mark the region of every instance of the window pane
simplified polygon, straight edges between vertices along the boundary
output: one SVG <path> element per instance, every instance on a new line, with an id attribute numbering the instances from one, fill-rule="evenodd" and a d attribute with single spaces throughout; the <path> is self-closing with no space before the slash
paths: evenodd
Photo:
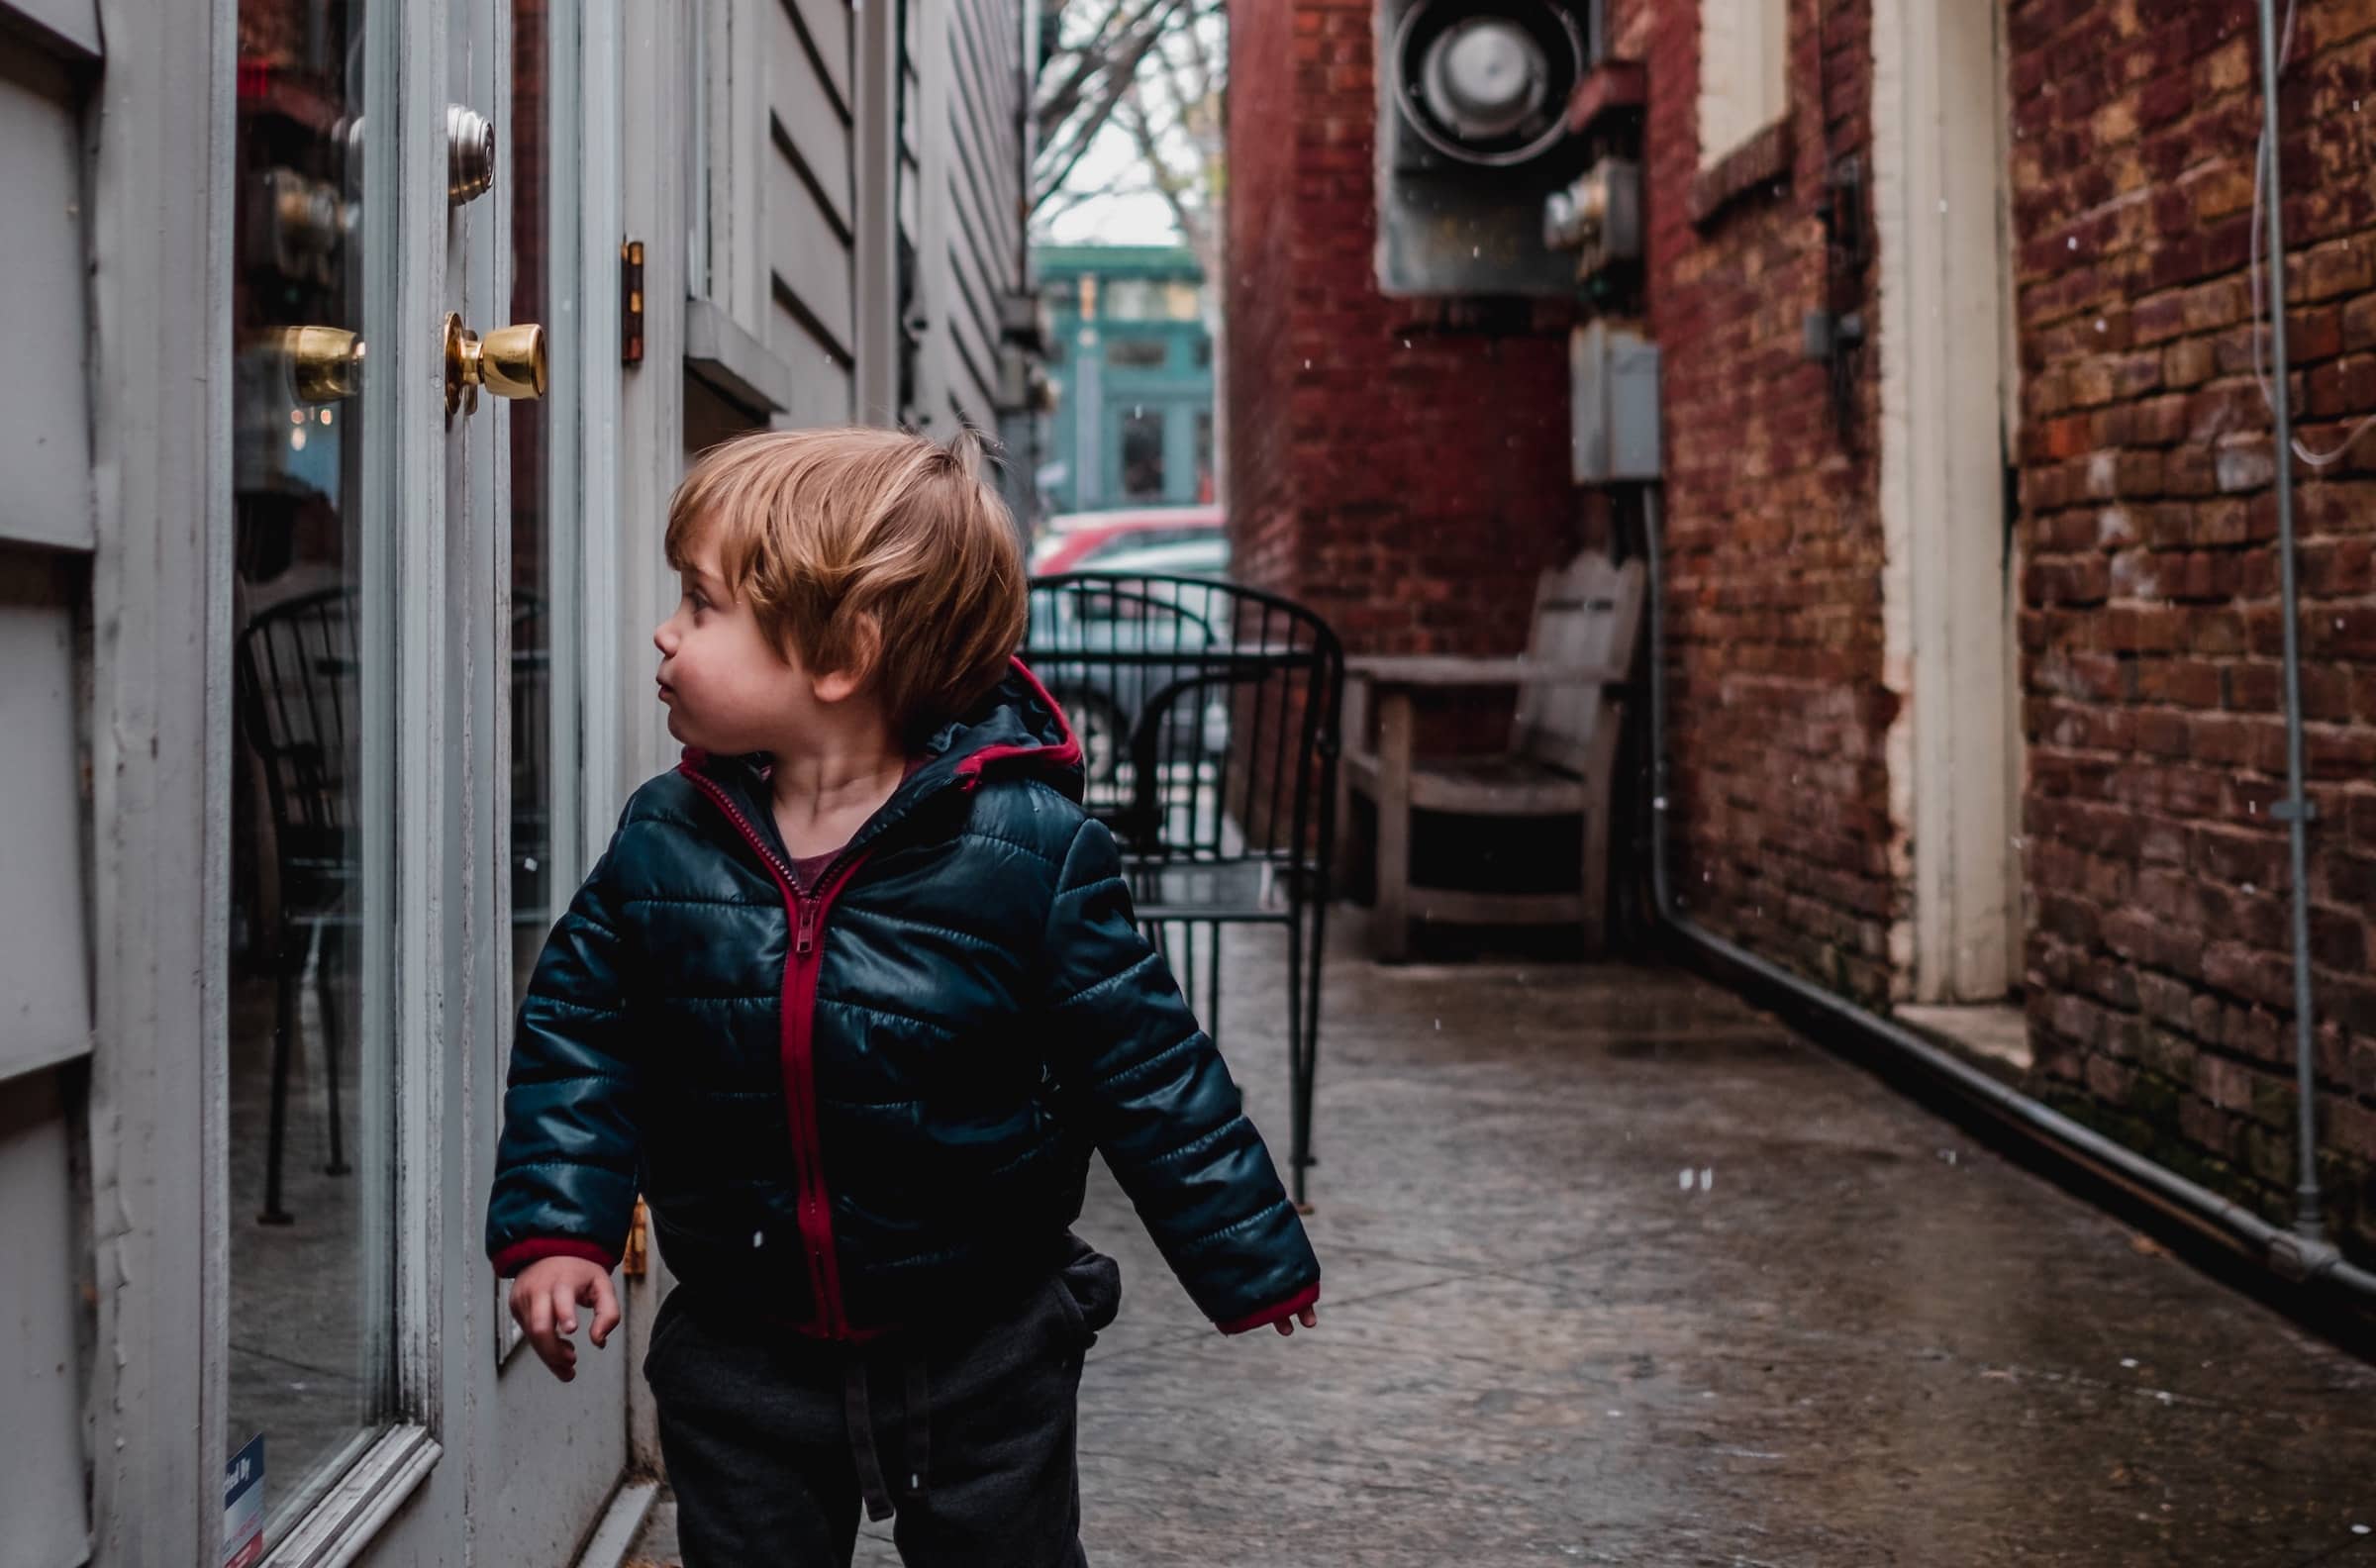
<path id="1" fill-rule="evenodd" d="M 1157 285 L 1150 280 L 1136 278 L 1110 279 L 1105 286 L 1105 317 L 1112 320 L 1146 321 L 1159 319 Z"/>
<path id="2" fill-rule="evenodd" d="M 366 1005 L 386 970 L 392 859 L 385 854 L 391 738 L 364 722 L 391 709 L 393 591 L 363 523 L 365 444 L 392 385 L 369 385 L 325 346 L 386 331 L 393 241 L 371 222 L 367 193 L 396 182 L 363 174 L 362 5 L 243 0 L 238 10 L 237 217 L 233 278 L 235 575 L 232 660 L 237 682 L 230 881 L 228 1129 L 231 1177 L 226 1458 L 262 1439 L 268 1538 L 278 1539 L 388 1419 L 393 1382 L 391 1082 L 386 1004 Z M 296 341 L 288 328 L 332 329 Z"/>
<path id="3" fill-rule="evenodd" d="M 1127 368 L 1160 368 L 1165 363 L 1167 343 L 1160 339 L 1112 338 L 1108 340 L 1106 346 L 1106 360 L 1109 365 Z"/>
<path id="4" fill-rule="evenodd" d="M 1121 426 L 1121 470 L 1125 495 L 1134 499 L 1161 497 L 1164 489 L 1164 418 L 1159 410 L 1136 410 L 1124 417 Z"/>
<path id="5" fill-rule="evenodd" d="M 1168 317 L 1176 321 L 1193 321 L 1199 318 L 1201 311 L 1200 290 L 1196 284 L 1182 282 L 1166 284 L 1165 299 Z"/>

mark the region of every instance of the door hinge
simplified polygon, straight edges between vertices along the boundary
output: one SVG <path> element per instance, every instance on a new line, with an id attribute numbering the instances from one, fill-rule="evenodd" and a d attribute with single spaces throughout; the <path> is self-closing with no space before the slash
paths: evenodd
<path id="1" fill-rule="evenodd" d="M 623 365 L 641 365 L 644 357 L 644 241 L 631 239 L 623 242 L 621 248 L 621 348 Z"/>
<path id="2" fill-rule="evenodd" d="M 637 1200 L 621 1262 L 621 1271 L 624 1277 L 637 1280 L 645 1277 L 647 1270 L 647 1210 L 644 1200 L 640 1195 Z"/>

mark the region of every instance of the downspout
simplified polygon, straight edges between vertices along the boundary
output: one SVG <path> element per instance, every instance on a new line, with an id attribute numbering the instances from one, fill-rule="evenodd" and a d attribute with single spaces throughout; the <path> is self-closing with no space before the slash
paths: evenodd
<path id="1" fill-rule="evenodd" d="M 2351 1265 L 2326 1240 L 2273 1225 L 2241 1205 L 2211 1192 L 1987 1074 L 1909 1030 L 1707 930 L 1680 913 L 1672 895 L 1669 874 L 1670 786 L 1667 747 L 1665 606 L 1660 491 L 1644 486 L 1642 516 L 1649 584 L 1650 747 L 1653 775 L 1651 867 L 1654 905 L 1665 930 L 1730 970 L 1747 975 L 1893 1053 L 2042 1141 L 2182 1216 L 2196 1220 L 2259 1255 L 2270 1268 L 2289 1280 L 2331 1286 L 2363 1305 L 2376 1304 L 2376 1274 Z"/>
<path id="2" fill-rule="evenodd" d="M 2326 1246 L 2317 1166 L 2314 1037 L 2315 1026 L 2310 946 L 2307 835 L 2313 809 L 2304 791 L 2305 749 L 2300 683 L 2299 623 L 2286 290 L 2279 148 L 2278 77 L 2281 64 L 2274 0 L 2258 0 L 2263 107 L 2261 149 L 2267 183 L 2266 221 L 2270 262 L 2269 311 L 2274 376 L 2275 468 L 2283 609 L 2283 673 L 2288 758 L 2288 796 L 2271 813 L 2288 827 L 2297 1047 L 2298 1180 L 2295 1230 L 2307 1247 Z"/>

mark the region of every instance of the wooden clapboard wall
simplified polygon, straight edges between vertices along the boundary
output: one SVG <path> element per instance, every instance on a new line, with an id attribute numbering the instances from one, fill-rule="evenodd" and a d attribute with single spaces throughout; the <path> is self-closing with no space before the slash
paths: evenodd
<path id="1" fill-rule="evenodd" d="M 929 257 L 919 274 L 939 293 L 925 301 L 931 326 L 919 387 L 919 410 L 937 426 L 963 418 L 995 431 L 999 398 L 1000 298 L 1021 288 L 1024 280 L 1022 0 L 907 0 L 911 49 L 919 69 L 920 147 L 902 168 L 913 170 L 922 187 L 915 241 Z"/>
<path id="2" fill-rule="evenodd" d="M 764 171 L 758 192 L 765 216 L 754 235 L 763 242 L 765 290 L 762 341 L 791 369 L 791 406 L 780 413 L 778 423 L 794 427 L 842 422 L 856 418 L 854 371 L 858 344 L 854 286 L 856 208 L 854 149 L 857 92 L 854 68 L 855 19 L 847 0 L 766 0 L 765 138 L 758 155 Z"/>
<path id="3" fill-rule="evenodd" d="M 963 418 L 995 431 L 999 419 L 1001 299 L 1024 285 L 1023 0 L 871 0 L 863 11 L 847 0 L 715 0 L 704 19 L 698 64 L 706 165 L 695 182 L 695 257 L 687 285 L 699 309 L 714 311 L 696 371 L 737 397 L 746 417 L 789 428 L 849 421 L 908 421 L 943 437 Z M 719 365 L 739 352 L 752 363 Z"/>

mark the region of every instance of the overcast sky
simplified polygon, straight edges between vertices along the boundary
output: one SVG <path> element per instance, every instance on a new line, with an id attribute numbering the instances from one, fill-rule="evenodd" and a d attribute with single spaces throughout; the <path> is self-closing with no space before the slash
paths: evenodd
<path id="1" fill-rule="evenodd" d="M 1181 243 L 1167 203 L 1147 186 L 1143 163 L 1128 134 L 1109 122 L 1073 173 L 1068 185 L 1077 191 L 1121 186 L 1126 194 L 1095 197 L 1065 211 L 1037 237 L 1055 244 L 1166 245 Z"/>

